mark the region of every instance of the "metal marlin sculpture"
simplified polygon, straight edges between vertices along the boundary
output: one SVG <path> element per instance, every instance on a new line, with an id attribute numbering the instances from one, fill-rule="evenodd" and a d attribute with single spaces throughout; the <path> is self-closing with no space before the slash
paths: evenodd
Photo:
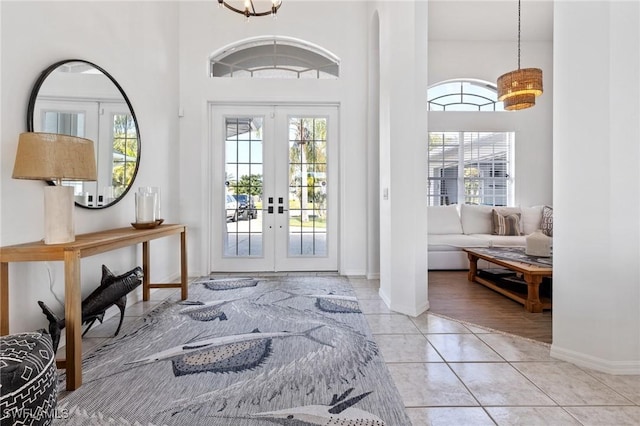
<path id="1" fill-rule="evenodd" d="M 96 320 L 102 322 L 107 309 L 114 305 L 118 307 L 121 313 L 120 320 L 115 335 L 118 335 L 120 329 L 123 321 L 127 298 L 127 294 L 139 286 L 142 282 L 143 273 L 142 268 L 137 267 L 121 275 L 116 276 L 104 265 L 102 265 L 102 276 L 100 286 L 95 289 L 88 297 L 83 300 L 81 305 L 82 321 L 85 324 L 89 324 L 83 335 L 87 333 Z M 54 350 L 57 350 L 60 338 L 61 331 L 65 326 L 65 318 L 59 318 L 43 301 L 38 301 L 38 303 L 49 322 L 49 331 L 52 337 Z"/>
<path id="2" fill-rule="evenodd" d="M 367 392 L 351 398 L 345 399 L 353 390 L 353 387 L 339 396 L 335 393 L 329 405 L 311 405 L 295 407 L 281 410 L 252 414 L 252 417 L 258 418 L 283 425 L 310 426 L 321 425 L 326 426 L 330 425 L 353 426 L 384 426 L 385 422 L 381 419 L 373 414 L 363 410 L 354 407 L 352 406 L 373 392 Z"/>
<path id="3" fill-rule="evenodd" d="M 218 337 L 196 341 L 173 347 L 127 363 L 142 365 L 165 360 L 172 360 L 173 372 L 175 376 L 206 372 L 218 373 L 237 372 L 255 368 L 264 362 L 271 352 L 272 339 L 277 338 L 284 338 L 298 336 L 306 338 L 323 345 L 332 346 L 311 336 L 312 332 L 324 326 L 320 325 L 301 332 L 260 332 L 257 328 L 250 333 Z"/>

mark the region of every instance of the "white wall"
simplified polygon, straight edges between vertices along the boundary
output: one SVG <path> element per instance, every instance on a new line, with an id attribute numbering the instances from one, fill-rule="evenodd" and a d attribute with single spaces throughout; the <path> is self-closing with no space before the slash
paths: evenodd
<path id="1" fill-rule="evenodd" d="M 551 353 L 555 357 L 610 373 L 640 374 L 640 171 L 640 78 L 640 6 L 638 2 L 618 1 L 602 1 L 584 2 L 560 1 L 555 3 L 554 46 L 555 75 L 554 128 L 554 289 L 553 343 Z"/>
<path id="2" fill-rule="evenodd" d="M 367 181 L 368 185 L 367 198 L 367 267 L 366 276 L 370 279 L 380 279 L 380 201 L 381 197 L 380 184 L 380 95 L 380 23 L 379 14 L 373 6 L 370 11 L 370 17 L 368 35 L 368 92 L 367 111 Z"/>
<path id="3" fill-rule="evenodd" d="M 521 42 L 522 58 L 522 67 L 534 67 L 543 69 L 544 94 L 536 99 L 536 105 L 530 109 L 508 112 L 429 112 L 429 131 L 512 131 L 516 132 L 514 183 L 515 205 L 527 206 L 551 204 L 553 179 L 552 167 L 553 85 L 553 65 L 552 42 Z M 484 41 L 480 42 L 455 42 L 435 41 L 429 43 L 429 85 L 456 78 L 476 78 L 496 84 L 497 76 L 517 68 L 517 56 L 514 48 L 515 42 Z"/>
<path id="4" fill-rule="evenodd" d="M 177 168 L 174 159 L 178 157 L 177 81 L 177 4 L 164 2 L 45 2 L 1 1 L 0 5 L 1 19 L 1 87 L 2 100 L 0 115 L 1 173 L 0 242 L 3 246 L 42 239 L 44 232 L 43 199 L 44 182 L 11 179 L 19 133 L 26 131 L 26 109 L 32 86 L 42 70 L 55 62 L 65 59 L 83 59 L 101 66 L 117 80 L 129 98 L 138 119 L 141 138 L 141 165 L 133 188 L 118 205 L 102 210 L 89 210 L 76 207 L 76 234 L 126 226 L 135 219 L 133 194 L 138 186 L 158 186 L 162 189 L 163 209 L 167 222 L 179 222 Z M 50 284 L 58 297 L 63 298 L 64 282 L 62 262 L 10 263 L 10 331 L 15 332 L 44 327 L 47 323 L 36 302 L 42 300 L 59 313 L 63 311 L 49 290 Z M 121 273 L 141 264 L 140 248 L 126 248 L 82 260 L 82 292 L 85 297 L 99 284 L 102 263 L 106 264 L 114 273 Z M 178 236 L 175 240 L 165 239 L 151 243 L 152 282 L 177 278 L 179 270 Z M 141 298 L 141 288 L 131 298 Z"/>

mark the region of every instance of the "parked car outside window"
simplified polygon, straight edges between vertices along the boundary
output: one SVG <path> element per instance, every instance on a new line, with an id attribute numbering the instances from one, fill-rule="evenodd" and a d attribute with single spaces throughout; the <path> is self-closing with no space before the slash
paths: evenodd
<path id="1" fill-rule="evenodd" d="M 233 196 L 237 202 L 238 208 L 238 219 L 248 220 L 257 218 L 257 210 L 254 203 L 253 197 L 247 194 L 237 194 Z"/>
<path id="2" fill-rule="evenodd" d="M 236 221 L 238 217 L 238 204 L 235 198 L 229 194 L 226 194 L 226 207 L 225 205 L 226 213 L 226 217 L 227 221 Z"/>

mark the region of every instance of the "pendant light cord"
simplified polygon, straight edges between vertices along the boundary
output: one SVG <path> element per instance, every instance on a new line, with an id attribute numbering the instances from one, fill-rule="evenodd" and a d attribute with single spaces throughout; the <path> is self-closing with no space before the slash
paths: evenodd
<path id="1" fill-rule="evenodd" d="M 520 62 L 521 54 L 520 44 L 521 40 L 521 0 L 518 0 L 518 51 L 517 55 L 518 59 L 518 69 L 522 68 L 521 67 L 521 60 Z"/>

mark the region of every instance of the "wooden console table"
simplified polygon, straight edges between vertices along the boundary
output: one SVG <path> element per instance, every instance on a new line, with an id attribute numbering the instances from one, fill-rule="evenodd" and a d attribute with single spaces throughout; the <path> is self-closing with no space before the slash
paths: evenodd
<path id="1" fill-rule="evenodd" d="M 56 261 L 64 261 L 65 289 L 65 307 L 66 359 L 57 361 L 58 368 L 66 368 L 66 390 L 75 390 L 82 385 L 82 345 L 81 336 L 82 332 L 81 303 L 81 258 L 87 257 L 117 249 L 142 243 L 143 283 L 143 300 L 150 300 L 150 288 L 180 288 L 182 300 L 188 298 L 188 282 L 186 240 L 187 231 L 185 225 L 175 224 L 167 224 L 151 229 L 138 230 L 131 227 L 78 235 L 74 242 L 60 244 L 46 245 L 41 241 L 15 245 L 0 248 L 0 335 L 9 335 L 9 262 Z M 180 234 L 181 283 L 150 284 L 150 259 L 149 240 Z"/>

